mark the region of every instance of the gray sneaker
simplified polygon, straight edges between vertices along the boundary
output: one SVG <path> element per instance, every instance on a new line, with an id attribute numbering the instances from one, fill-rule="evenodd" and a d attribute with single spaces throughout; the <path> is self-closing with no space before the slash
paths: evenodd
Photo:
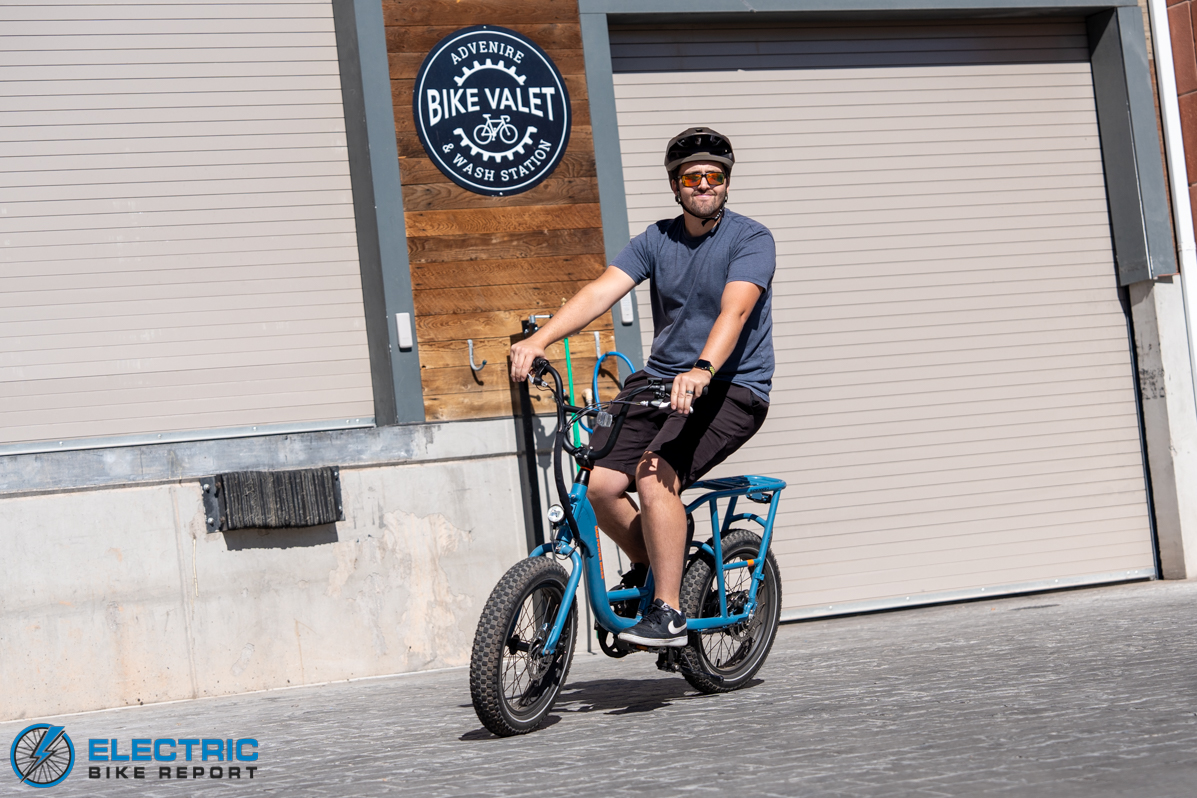
<path id="1" fill-rule="evenodd" d="M 686 617 L 659 599 L 655 599 L 639 623 L 618 634 L 618 639 L 628 644 L 650 647 L 685 647 L 688 641 Z"/>

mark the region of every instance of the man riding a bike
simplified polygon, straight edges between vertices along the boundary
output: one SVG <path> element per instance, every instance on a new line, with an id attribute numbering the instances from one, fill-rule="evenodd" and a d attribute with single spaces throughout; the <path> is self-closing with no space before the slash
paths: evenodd
<path id="1" fill-rule="evenodd" d="M 626 552 L 634 565 L 624 579 L 629 586 L 642 584 L 649 564 L 654 573 L 654 601 L 638 624 L 620 633 L 619 639 L 632 645 L 681 647 L 687 644 L 686 618 L 677 610 L 685 557 L 688 520 L 679 494 L 745 443 L 765 422 L 774 366 L 771 317 L 771 282 L 775 267 L 775 244 L 767 227 L 725 208 L 735 155 L 727 138 L 708 128 L 690 128 L 669 141 L 664 159 L 671 189 L 683 215 L 656 222 L 629 244 L 601 276 L 584 287 L 536 333 L 511 347 L 511 379 L 522 382 L 549 345 L 584 328 L 642 281 L 649 278 L 654 330 L 652 350 L 645 368 L 629 377 L 619 398 L 641 394 L 652 381 L 671 382 L 669 407 L 631 407 L 614 449 L 596 463 L 589 481 L 589 495 L 600 528 Z M 599 427 L 592 443 L 597 450 L 603 446 L 611 429 Z M 628 492 L 638 492 L 641 506 L 638 510 Z"/>

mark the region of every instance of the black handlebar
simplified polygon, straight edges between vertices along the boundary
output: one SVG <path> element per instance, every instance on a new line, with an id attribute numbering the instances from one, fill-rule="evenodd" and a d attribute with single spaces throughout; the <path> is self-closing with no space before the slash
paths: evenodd
<path id="1" fill-rule="evenodd" d="M 596 461 L 607 455 L 613 447 L 617 439 L 627 412 L 628 406 L 623 404 L 614 415 L 614 423 L 606 444 L 599 450 L 591 450 L 587 447 L 576 447 L 569 444 L 566 434 L 567 426 L 565 416 L 567 412 L 577 414 L 596 415 L 598 408 L 575 407 L 566 403 L 561 379 L 559 374 L 545 358 L 535 358 L 529 377 L 536 384 L 545 384 L 543 376 L 546 372 L 552 376 L 554 384 L 550 389 L 553 394 L 558 416 L 557 444 L 576 458 L 580 456 L 589 462 L 579 463 L 588 468 Z"/>

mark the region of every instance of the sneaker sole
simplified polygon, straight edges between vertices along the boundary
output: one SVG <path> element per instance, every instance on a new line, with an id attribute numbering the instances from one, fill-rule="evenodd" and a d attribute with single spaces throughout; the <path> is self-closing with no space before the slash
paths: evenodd
<path id="1" fill-rule="evenodd" d="M 616 638 L 622 642 L 648 647 L 685 647 L 688 643 L 688 636 L 684 631 L 681 636 L 670 638 L 652 638 L 620 633 Z"/>

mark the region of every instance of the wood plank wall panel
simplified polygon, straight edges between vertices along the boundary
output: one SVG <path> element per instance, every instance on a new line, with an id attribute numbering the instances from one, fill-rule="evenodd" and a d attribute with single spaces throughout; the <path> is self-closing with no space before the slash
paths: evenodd
<path id="1" fill-rule="evenodd" d="M 355 425 L 368 423 L 373 407 L 335 34 L 330 0 L 269 0 L 254 3 L 172 2 L 0 4 L 0 241 L 0 445 L 180 433 L 202 437 L 216 430 L 263 425 Z"/>
<path id="2" fill-rule="evenodd" d="M 427 419 L 440 420 L 509 416 L 518 411 L 517 397 L 507 376 L 507 350 L 528 315 L 550 313 L 606 268 L 580 30 L 576 0 L 416 0 L 383 2 L 405 215 Z M 425 56 L 442 38 L 460 29 L 482 23 L 506 27 L 527 36 L 545 50 L 561 72 L 570 94 L 573 119 L 569 147 L 551 177 L 530 191 L 510 197 L 494 198 L 469 192 L 449 180 L 428 160 L 416 132 L 412 109 L 412 86 Z M 593 331 L 599 331 L 604 352 L 615 348 L 610 315 L 606 314 L 570 341 L 577 390 L 589 387 L 596 358 Z M 467 338 L 475 341 L 475 362 L 490 361 L 484 370 L 474 374 L 468 363 Z M 614 387 L 614 364 L 610 361 L 600 388 L 609 394 Z M 564 350 L 560 343 L 547 353 L 564 374 Z M 531 392 L 538 412 L 549 412 L 549 405 L 536 390 Z"/>

